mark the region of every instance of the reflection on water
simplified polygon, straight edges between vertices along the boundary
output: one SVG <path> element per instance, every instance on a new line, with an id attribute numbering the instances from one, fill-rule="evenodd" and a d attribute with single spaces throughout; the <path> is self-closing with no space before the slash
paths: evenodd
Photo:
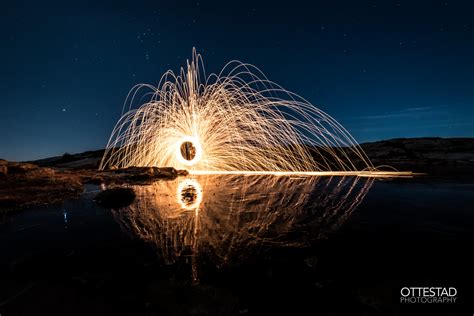
<path id="1" fill-rule="evenodd" d="M 182 209 L 189 210 L 198 209 L 202 200 L 203 193 L 200 184 L 196 180 L 192 179 L 186 179 L 179 182 L 177 189 L 177 200 Z"/>
<path id="2" fill-rule="evenodd" d="M 328 233 L 337 230 L 340 225 L 345 222 L 370 189 L 374 179 L 351 177 L 303 177 L 299 178 L 268 176 L 242 176 L 215 175 L 211 176 L 198 176 L 165 182 L 159 182 L 146 186 L 134 186 L 138 198 L 130 207 L 114 211 L 114 216 L 123 229 L 154 245 L 166 263 L 170 264 L 185 256 L 191 256 L 193 277 L 196 281 L 198 277 L 197 271 L 199 258 L 205 256 L 218 266 L 239 261 L 252 253 L 269 247 L 284 246 L 300 247 L 308 245 L 312 240 L 327 237 Z"/>

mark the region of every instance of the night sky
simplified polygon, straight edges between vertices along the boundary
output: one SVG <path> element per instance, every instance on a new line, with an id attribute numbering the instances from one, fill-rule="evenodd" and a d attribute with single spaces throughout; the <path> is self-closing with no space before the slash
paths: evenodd
<path id="1" fill-rule="evenodd" d="M 0 128 L 0 158 L 11 160 L 26 160 L 103 148 L 121 112 L 124 100 L 130 88 L 137 83 L 156 84 L 167 68 L 176 71 L 190 58 L 193 46 L 202 54 L 208 73 L 218 71 L 229 60 L 236 59 L 256 65 L 272 80 L 305 98 L 328 113 L 345 126 L 359 142 L 401 137 L 439 136 L 444 137 L 474 137 L 474 4 L 470 1 L 286 1 L 281 3 L 257 1 L 143 1 L 124 1 L 42 2 L 2 1 L 0 13 L 0 31 L 2 42 L 0 54 L 1 105 Z"/>

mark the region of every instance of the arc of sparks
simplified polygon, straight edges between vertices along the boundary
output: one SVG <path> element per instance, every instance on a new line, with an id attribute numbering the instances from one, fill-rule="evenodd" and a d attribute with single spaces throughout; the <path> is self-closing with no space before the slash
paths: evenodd
<path id="1" fill-rule="evenodd" d="M 254 66 L 236 61 L 231 61 L 217 74 L 206 75 L 201 55 L 193 49 L 192 59 L 187 61 L 187 68 L 181 68 L 179 76 L 169 70 L 164 74 L 156 87 L 144 84 L 137 85 L 130 91 L 124 106 L 122 116 L 113 130 L 100 165 L 100 169 L 111 167 L 125 168 L 131 166 L 169 166 L 178 169 L 187 169 L 192 173 L 269 173 L 277 175 L 283 173 L 306 173 L 322 175 L 336 171 L 345 175 L 369 175 L 378 172 L 362 149 L 346 129 L 330 116 L 301 97 L 268 80 L 262 72 Z M 135 102 L 147 97 L 146 102 L 136 108 Z M 186 145 L 186 158 L 182 154 L 180 147 Z M 384 172 L 393 175 L 398 172 Z M 193 149 L 190 155 L 189 147 Z"/>

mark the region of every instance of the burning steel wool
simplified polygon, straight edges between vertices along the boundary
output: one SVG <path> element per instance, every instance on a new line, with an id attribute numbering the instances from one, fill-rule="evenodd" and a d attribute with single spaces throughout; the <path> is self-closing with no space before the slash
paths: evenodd
<path id="1" fill-rule="evenodd" d="M 178 76 L 170 70 L 163 75 L 157 87 L 144 84 L 137 85 L 130 91 L 124 106 L 123 115 L 113 130 L 99 169 L 111 167 L 123 168 L 131 166 L 166 166 L 188 170 L 192 173 L 307 173 L 322 174 L 336 171 L 345 175 L 384 175 L 373 166 L 364 152 L 349 133 L 333 118 L 301 97 L 284 89 L 266 78 L 262 72 L 254 66 L 236 61 L 231 61 L 217 74 L 206 75 L 201 56 L 193 49 L 193 56 Z M 135 109 L 135 102 L 146 98 L 146 102 Z"/>

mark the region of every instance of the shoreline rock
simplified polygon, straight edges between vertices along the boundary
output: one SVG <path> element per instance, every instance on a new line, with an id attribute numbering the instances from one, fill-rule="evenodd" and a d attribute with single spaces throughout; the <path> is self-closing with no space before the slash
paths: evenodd
<path id="1" fill-rule="evenodd" d="M 36 206 L 50 204 L 62 201 L 66 199 L 77 197 L 83 192 L 85 184 L 113 184 L 118 185 L 127 183 L 142 184 L 147 184 L 159 180 L 171 180 L 189 173 L 185 170 L 177 170 L 173 168 L 166 167 L 162 168 L 154 167 L 132 167 L 124 169 L 108 170 L 102 171 L 90 169 L 76 169 L 70 170 L 62 168 L 50 167 L 42 167 L 32 163 L 9 162 L 4 160 L 0 160 L 0 214 Z"/>

